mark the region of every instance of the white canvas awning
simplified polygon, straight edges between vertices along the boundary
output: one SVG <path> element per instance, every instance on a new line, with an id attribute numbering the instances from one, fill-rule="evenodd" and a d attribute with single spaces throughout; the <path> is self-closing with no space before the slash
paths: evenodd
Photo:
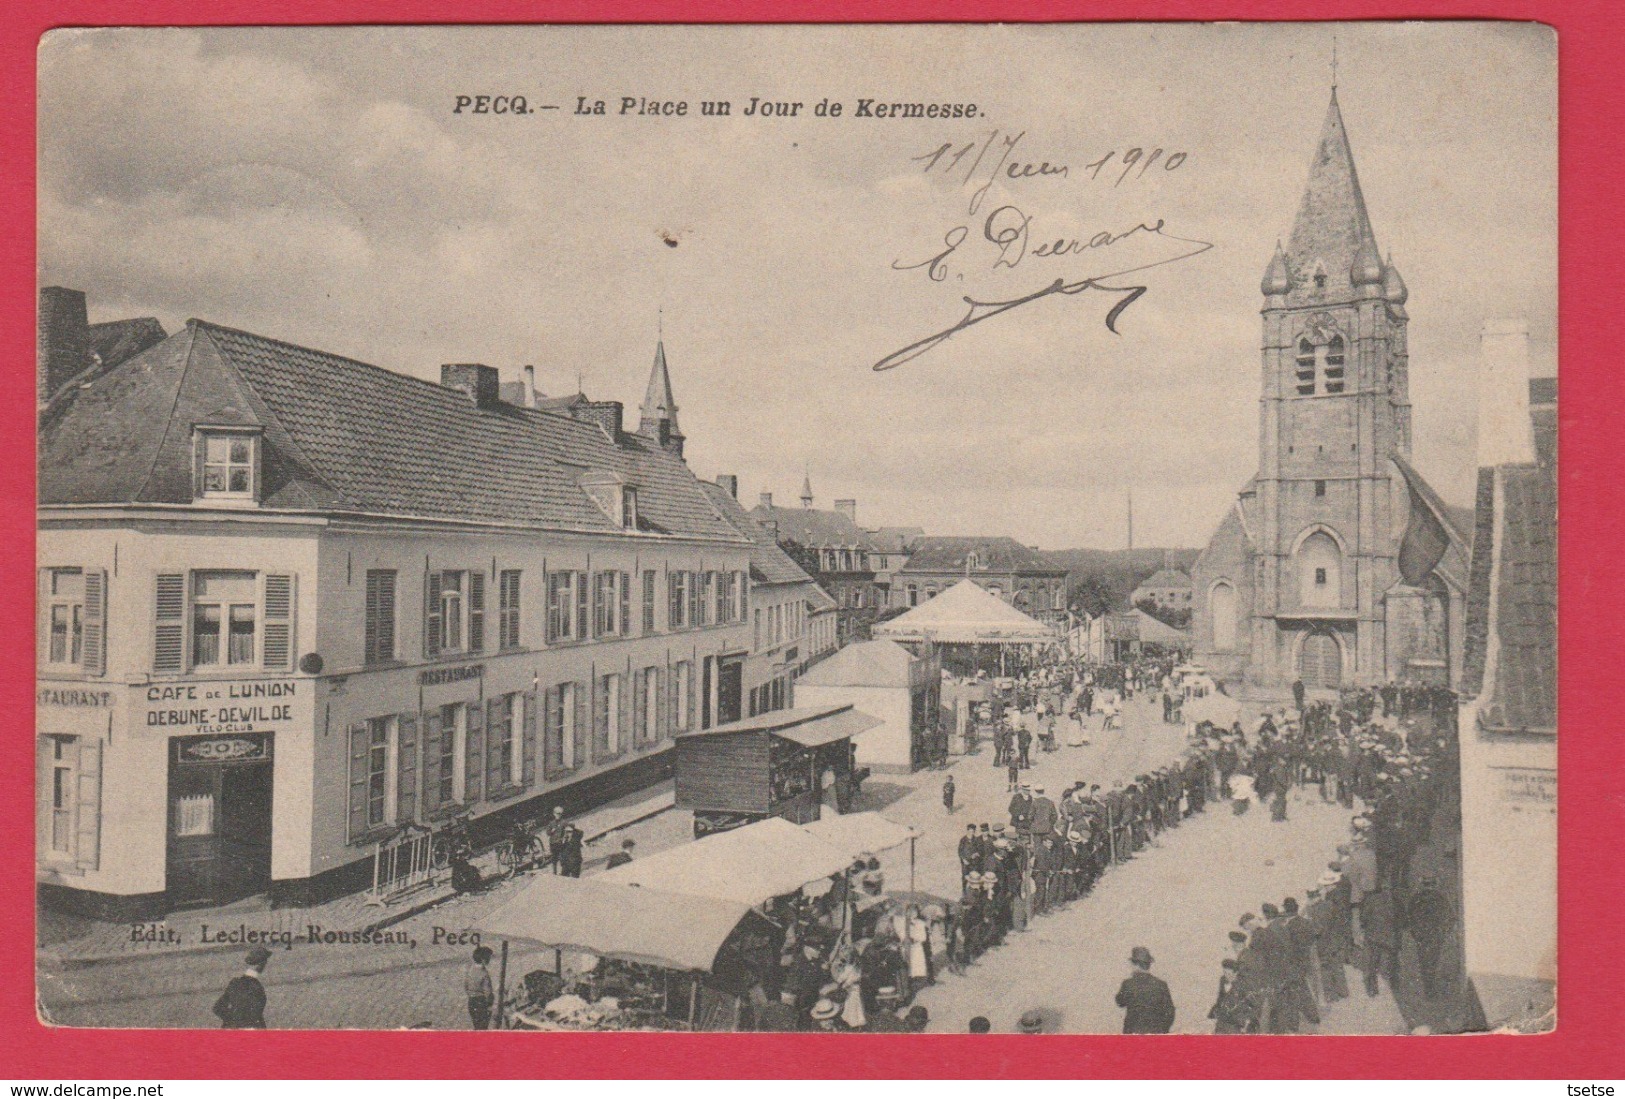
<path id="1" fill-rule="evenodd" d="M 722 944 L 751 910 L 751 905 L 736 900 L 698 895 L 684 895 L 608 882 L 605 876 L 581 879 L 546 874 L 534 876 L 515 897 L 475 923 L 484 936 L 515 940 L 686 971 L 709 971 Z"/>
<path id="2" fill-rule="evenodd" d="M 899 846 L 918 836 L 917 832 L 908 826 L 892 821 L 873 811 L 848 814 L 830 814 L 800 827 L 807 833 L 845 853 L 849 860 L 863 853 L 878 852 Z"/>
<path id="3" fill-rule="evenodd" d="M 797 891 L 803 886 L 846 869 L 850 856 L 783 818 L 773 817 L 645 857 L 600 875 L 599 881 L 663 891 L 723 898 L 751 906 Z"/>
<path id="4" fill-rule="evenodd" d="M 1057 641 L 1059 636 L 1055 629 L 1029 616 L 967 579 L 891 621 L 876 624 L 871 631 L 874 637 L 902 641 L 925 641 L 953 644 L 1042 644 Z"/>

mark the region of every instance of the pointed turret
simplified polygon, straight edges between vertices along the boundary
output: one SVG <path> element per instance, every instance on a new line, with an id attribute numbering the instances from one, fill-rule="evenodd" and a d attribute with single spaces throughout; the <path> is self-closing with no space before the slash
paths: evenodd
<path id="1" fill-rule="evenodd" d="M 814 501 L 813 493 L 810 484 L 810 470 L 804 477 L 804 481 L 801 492 L 800 500 L 804 508 L 811 509 Z"/>
<path id="2" fill-rule="evenodd" d="M 1384 273 L 1355 168 L 1351 149 L 1334 88 L 1300 205 L 1286 249 L 1295 271 L 1293 296 L 1307 302 L 1348 300 L 1358 287 L 1380 284 Z"/>
<path id="3" fill-rule="evenodd" d="M 1383 280 L 1383 295 L 1385 300 L 1393 306 L 1403 306 L 1408 298 L 1408 290 L 1397 268 L 1393 263 L 1390 252 L 1385 269 Z"/>
<path id="4" fill-rule="evenodd" d="M 1286 294 L 1291 288 L 1291 277 L 1288 263 L 1279 240 L 1261 283 L 1261 291 L 1266 297 Z"/>
<path id="5" fill-rule="evenodd" d="M 641 407 L 638 434 L 655 441 L 663 448 L 682 458 L 685 438 L 679 429 L 677 416 L 678 408 L 674 398 L 662 340 L 657 342 L 655 357 L 644 401 Z"/>

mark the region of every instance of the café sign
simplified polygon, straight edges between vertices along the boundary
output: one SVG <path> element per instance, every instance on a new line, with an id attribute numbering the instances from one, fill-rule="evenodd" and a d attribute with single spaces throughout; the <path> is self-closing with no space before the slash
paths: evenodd
<path id="1" fill-rule="evenodd" d="M 218 736 L 270 731 L 291 726 L 299 716 L 303 692 L 297 680 L 272 680 L 268 681 L 232 681 L 152 684 L 142 688 L 141 721 L 150 730 Z"/>
<path id="2" fill-rule="evenodd" d="M 240 736 L 187 738 L 175 741 L 177 762 L 184 764 L 238 763 L 267 761 L 271 758 L 271 736 L 266 734 Z"/>

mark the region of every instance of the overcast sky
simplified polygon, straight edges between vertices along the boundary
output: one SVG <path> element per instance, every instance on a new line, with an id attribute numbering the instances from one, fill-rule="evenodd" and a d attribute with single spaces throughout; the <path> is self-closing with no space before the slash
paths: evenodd
<path id="1" fill-rule="evenodd" d="M 634 423 L 661 325 L 692 468 L 702 477 L 736 473 L 747 504 L 763 489 L 793 499 L 808 468 L 819 506 L 854 496 L 864 525 L 917 525 L 941 534 L 1006 533 L 1047 548 L 1123 545 L 1125 492 L 1134 490 L 1136 545 L 1200 545 L 1257 463 L 1260 279 L 1277 239 L 1288 235 L 1324 116 L 1331 80 L 1332 26 L 1092 26 L 1088 27 L 474 28 L 58 32 L 41 46 L 41 279 L 87 290 L 93 320 L 155 314 L 171 331 L 192 316 L 434 378 L 442 362 L 484 361 L 510 377 L 533 362 L 543 391 L 623 400 Z M 1478 333 L 1486 318 L 1526 317 L 1538 370 L 1556 372 L 1556 40 L 1538 25 L 1443 23 L 1343 25 L 1337 30 L 1338 92 L 1376 237 L 1408 281 L 1416 463 L 1452 503 L 1471 502 Z M 1126 280 L 1149 288 L 1105 329 L 1113 298 L 1096 292 L 1046 297 L 982 322 L 890 372 L 875 362 L 962 319 L 965 295 L 1000 302 L 1194 250 L 1174 237 L 1213 247 Z M 983 229 L 1001 206 L 1030 219 L 1029 244 L 1165 224 L 1106 247 L 1003 265 Z M 856 118 L 859 98 L 977 105 L 973 120 Z M 526 95 L 528 115 L 453 113 L 458 95 Z M 686 118 L 619 115 L 621 96 L 689 102 Z M 751 97 L 804 104 L 795 118 L 744 117 Z M 926 262 L 958 225 L 967 237 L 930 279 Z M 1005 143 L 1019 134 L 1003 176 L 969 211 Z M 1010 180 L 1008 163 L 1048 163 L 1067 172 Z M 606 101 L 606 117 L 575 115 L 577 96 Z M 728 119 L 700 115 L 702 99 L 732 102 Z M 840 119 L 813 114 L 823 98 L 844 103 Z M 1145 150 L 1124 177 L 1126 151 Z"/>

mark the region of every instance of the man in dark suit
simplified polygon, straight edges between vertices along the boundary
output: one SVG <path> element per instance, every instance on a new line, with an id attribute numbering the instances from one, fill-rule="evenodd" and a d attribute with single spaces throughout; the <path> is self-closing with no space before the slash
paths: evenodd
<path id="1" fill-rule="evenodd" d="M 1148 949 L 1137 945 L 1131 952 L 1130 960 L 1134 970 L 1130 977 L 1123 982 L 1116 997 L 1116 1004 L 1125 1009 L 1123 1034 L 1150 1034 L 1169 1033 L 1175 1019 L 1175 1009 L 1167 983 L 1149 973 L 1154 960 Z"/>
<path id="2" fill-rule="evenodd" d="M 213 1012 L 221 1021 L 222 1029 L 265 1029 L 267 1025 L 264 1016 L 267 999 L 261 978 L 271 952 L 263 947 L 256 947 L 247 954 L 245 971 L 232 979 L 213 1007 Z"/>

